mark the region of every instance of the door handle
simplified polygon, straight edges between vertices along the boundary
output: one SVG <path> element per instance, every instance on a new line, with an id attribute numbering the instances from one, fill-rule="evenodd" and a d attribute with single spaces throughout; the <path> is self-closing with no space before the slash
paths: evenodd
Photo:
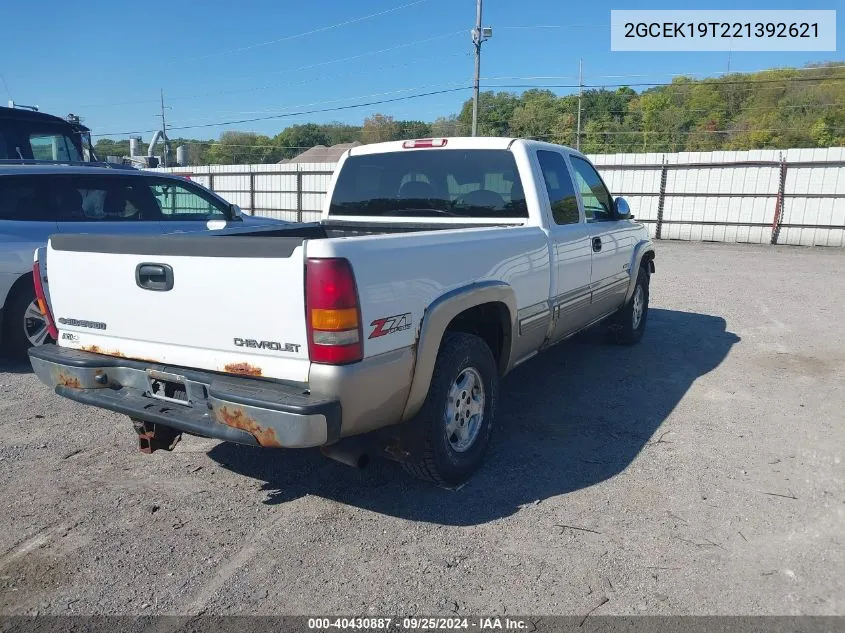
<path id="1" fill-rule="evenodd" d="M 173 288 L 174 283 L 172 267 L 166 264 L 148 263 L 140 263 L 136 268 L 135 275 L 136 283 L 140 288 L 153 291 L 168 291 Z"/>
<path id="2" fill-rule="evenodd" d="M 594 237 L 592 240 L 592 248 L 594 252 L 598 252 L 601 251 L 602 247 L 602 242 L 601 237 Z"/>

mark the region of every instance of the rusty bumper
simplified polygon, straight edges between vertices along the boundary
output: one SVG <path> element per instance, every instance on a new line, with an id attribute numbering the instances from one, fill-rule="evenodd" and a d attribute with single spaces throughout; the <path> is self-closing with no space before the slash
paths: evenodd
<path id="1" fill-rule="evenodd" d="M 122 413 L 136 419 L 163 425 L 188 433 L 244 444 L 268 447 L 312 447 L 331 443 L 339 439 L 341 426 L 341 406 L 337 400 L 311 395 L 306 386 L 245 377 L 235 377 L 62 348 L 55 345 L 45 345 L 31 349 L 29 353 L 33 368 L 40 380 L 55 390 L 57 394 L 81 403 Z M 181 399 L 152 397 L 150 376 L 168 376 L 185 387 Z"/>

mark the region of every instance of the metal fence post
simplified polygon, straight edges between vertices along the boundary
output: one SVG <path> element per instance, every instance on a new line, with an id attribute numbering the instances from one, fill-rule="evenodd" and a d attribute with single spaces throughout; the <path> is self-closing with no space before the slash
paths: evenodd
<path id="1" fill-rule="evenodd" d="M 782 156 L 781 158 L 779 174 L 779 184 L 772 226 L 771 245 L 777 245 L 780 231 L 783 212 L 785 188 L 785 182 L 787 170 L 787 164 L 786 159 Z"/>
<path id="2" fill-rule="evenodd" d="M 297 221 L 302 224 L 303 218 L 303 183 L 302 172 L 298 170 L 296 182 L 297 182 Z"/>
<path id="3" fill-rule="evenodd" d="M 250 215 L 255 216 L 255 176 L 254 172 L 250 171 L 249 178 L 249 201 Z"/>
<path id="4" fill-rule="evenodd" d="M 209 180 L 209 186 L 208 188 L 212 191 L 214 191 L 214 176 L 213 172 L 209 170 L 208 176 Z"/>
<path id="5" fill-rule="evenodd" d="M 655 238 L 661 240 L 666 188 L 667 174 L 667 165 L 665 155 L 662 159 L 661 175 L 656 224 Z"/>

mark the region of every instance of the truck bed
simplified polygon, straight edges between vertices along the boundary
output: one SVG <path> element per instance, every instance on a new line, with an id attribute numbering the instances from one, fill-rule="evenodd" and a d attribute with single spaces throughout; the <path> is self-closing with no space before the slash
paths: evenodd
<path id="1" fill-rule="evenodd" d="M 51 304 L 55 307 L 60 346 L 108 355 L 241 375 L 307 382 L 310 368 L 304 289 L 306 257 L 342 257 L 352 262 L 364 303 L 362 315 L 365 324 L 419 307 L 414 323 L 422 317 L 422 295 L 395 308 L 387 302 L 382 274 L 415 260 L 426 269 L 433 262 L 460 261 L 468 249 L 483 249 L 484 255 L 473 258 L 472 270 L 463 266 L 460 277 L 483 278 L 505 260 L 520 254 L 527 265 L 529 244 L 542 246 L 544 237 L 535 227 L 515 227 L 497 223 L 358 222 L 326 221 L 320 223 L 258 228 L 239 227 L 206 234 L 172 234 L 163 236 L 58 234 L 51 237 L 48 252 Z M 367 340 L 366 354 L 383 353 L 401 337 Z M 532 233 L 523 244 L 509 231 Z M 417 290 L 426 295 L 436 291 L 425 281 Z M 150 278 L 150 270 L 169 275 L 169 280 Z M 455 272 L 444 271 L 447 289 Z"/>

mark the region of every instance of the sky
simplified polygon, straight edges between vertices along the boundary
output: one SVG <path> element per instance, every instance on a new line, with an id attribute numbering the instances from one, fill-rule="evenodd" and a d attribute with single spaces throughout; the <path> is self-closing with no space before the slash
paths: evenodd
<path id="1" fill-rule="evenodd" d="M 458 112 L 464 100 L 470 97 L 474 63 L 470 32 L 475 20 L 475 0 L 242 0 L 235 2 L 221 0 L 150 2 L 138 0 L 41 0 L 34 2 L 0 0 L 4 36 L 0 40 L 0 104 L 11 98 L 56 115 L 79 114 L 95 135 L 119 139 L 138 132 L 146 139 L 161 125 L 160 91 L 164 91 L 169 136 L 211 139 L 230 129 L 273 135 L 296 123 L 338 121 L 358 124 L 378 111 L 402 119 L 430 120 Z M 561 0 L 484 0 L 483 25 L 493 27 L 493 38 L 482 46 L 481 89 L 522 91 L 507 85 L 553 85 L 557 94 L 577 92 L 579 58 L 587 86 L 667 82 L 675 75 L 716 76 L 727 71 L 753 71 L 779 66 L 800 66 L 809 62 L 843 60 L 845 6 L 836 1 L 819 0 L 810 7 L 778 0 L 746 0 L 741 9 L 840 9 L 837 14 L 838 48 L 837 52 L 611 52 L 610 47 L 610 9 L 677 9 L 678 3 L 658 0 L 646 4 L 604 0 L 581 3 Z M 682 8 L 737 9 L 736 2 L 705 1 Z M 278 118 L 225 125 L 220 124 L 261 117 Z M 345 108 L 304 115 L 296 112 Z M 389 103 L 351 107 L 395 98 Z"/>

